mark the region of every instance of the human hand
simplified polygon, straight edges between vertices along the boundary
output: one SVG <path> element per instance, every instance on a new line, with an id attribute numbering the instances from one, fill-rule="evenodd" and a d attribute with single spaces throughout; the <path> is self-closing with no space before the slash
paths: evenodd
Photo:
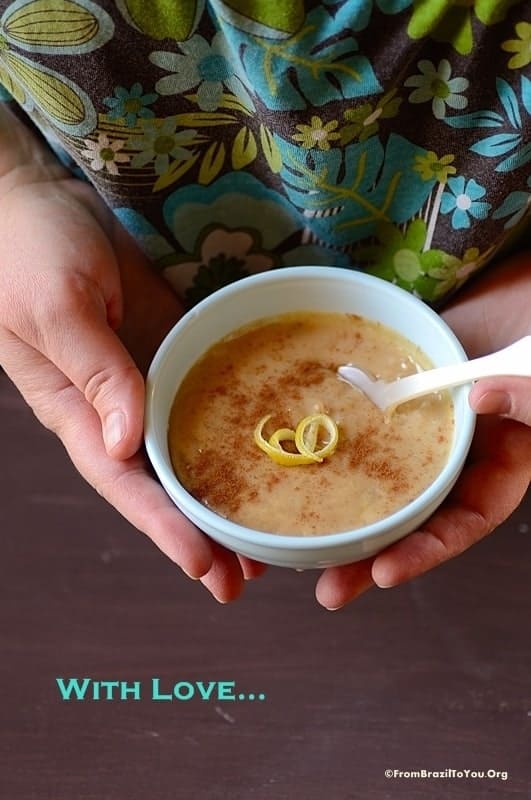
<path id="1" fill-rule="evenodd" d="M 209 540 L 182 516 L 153 477 L 140 449 L 142 441 L 144 390 L 142 372 L 162 338 L 182 313 L 178 301 L 166 283 L 153 274 L 140 251 L 107 211 L 95 192 L 87 185 L 69 178 L 55 175 L 53 180 L 24 183 L 0 195 L 0 362 L 41 422 L 58 435 L 78 470 L 93 487 L 191 577 L 200 579 L 216 598 L 224 603 L 240 594 L 244 578 L 260 574 L 264 567 L 227 551 Z"/>
<path id="2" fill-rule="evenodd" d="M 527 378 L 494 378 L 479 381 L 470 392 L 469 401 L 472 407 L 480 415 L 468 461 L 456 485 L 444 503 L 420 529 L 387 548 L 375 557 L 349 565 L 329 568 L 320 576 L 316 588 L 317 601 L 330 610 L 340 608 L 374 585 L 384 588 L 393 587 L 422 574 L 461 553 L 495 529 L 515 510 L 527 492 L 531 477 L 531 380 Z M 500 266 L 455 302 L 443 315 L 463 343 L 470 357 L 477 357 L 501 349 L 530 331 L 531 271 L 529 267 L 529 255 L 521 255 Z"/>

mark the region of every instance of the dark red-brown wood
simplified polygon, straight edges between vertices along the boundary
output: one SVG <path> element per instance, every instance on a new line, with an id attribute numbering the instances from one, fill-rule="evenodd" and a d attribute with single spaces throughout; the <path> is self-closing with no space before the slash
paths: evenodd
<path id="1" fill-rule="evenodd" d="M 314 574 L 271 569 L 233 605 L 218 606 L 198 583 L 189 581 L 78 477 L 56 439 L 40 427 L 5 376 L 0 376 L 1 498 L 0 637 L 0 796 L 9 800 L 279 800 L 382 800 L 398 798 L 522 798 L 530 796 L 531 664 L 531 497 L 497 533 L 452 563 L 404 587 L 389 591 L 373 590 L 346 610 L 328 614 L 313 599 Z M 234 680 L 240 692 L 264 692 L 267 699 L 232 703 L 211 701 L 62 701 L 55 683 L 56 676 L 147 682 L 157 676 L 165 686 L 180 681 Z M 385 770 L 494 770 L 508 772 L 508 779 L 386 779 Z"/>

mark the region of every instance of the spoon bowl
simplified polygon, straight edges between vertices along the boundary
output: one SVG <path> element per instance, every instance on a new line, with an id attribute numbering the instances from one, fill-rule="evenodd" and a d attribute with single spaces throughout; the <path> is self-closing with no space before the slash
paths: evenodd
<path id="1" fill-rule="evenodd" d="M 531 377 L 531 336 L 525 336 L 507 347 L 491 354 L 478 358 L 460 363 L 420 372 L 388 382 L 383 380 L 373 378 L 365 371 L 352 365 L 340 366 L 337 371 L 340 378 L 361 391 L 389 418 L 398 405 L 424 395 L 472 382 L 481 378 L 501 376 L 512 376 Z"/>

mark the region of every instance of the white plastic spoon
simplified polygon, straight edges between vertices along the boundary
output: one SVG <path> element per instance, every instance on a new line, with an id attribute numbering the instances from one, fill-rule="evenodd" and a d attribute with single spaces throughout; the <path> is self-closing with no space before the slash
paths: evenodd
<path id="1" fill-rule="evenodd" d="M 423 395 L 475 381 L 481 378 L 500 376 L 514 376 L 531 377 L 531 336 L 528 335 L 501 350 L 483 357 L 456 364 L 424 371 L 388 382 L 372 378 L 362 369 L 349 365 L 339 367 L 337 372 L 342 379 L 361 391 L 388 417 L 398 405 Z"/>

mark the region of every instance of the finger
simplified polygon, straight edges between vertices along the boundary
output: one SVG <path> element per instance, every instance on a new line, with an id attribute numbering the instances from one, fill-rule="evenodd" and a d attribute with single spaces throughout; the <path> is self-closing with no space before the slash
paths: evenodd
<path id="1" fill-rule="evenodd" d="M 267 565 L 244 556 L 238 554 L 238 558 L 242 571 L 245 580 L 250 580 L 261 576 L 267 569 Z"/>
<path id="2" fill-rule="evenodd" d="M 76 387 L 66 382 L 64 375 L 40 354 L 18 340 L 2 338 L 2 362 L 8 367 L 7 371 L 41 422 L 47 427 L 55 429 L 74 464 L 84 478 L 136 528 L 147 535 L 161 551 L 177 564 L 191 577 L 198 578 L 207 573 L 211 566 L 213 558 L 208 539 L 179 512 L 160 485 L 150 475 L 142 454 L 138 453 L 127 460 L 120 461 L 110 457 L 104 448 L 99 419 L 94 409 L 89 405 Z"/>
<path id="3" fill-rule="evenodd" d="M 241 593 L 244 587 L 244 577 L 241 565 L 236 555 L 215 542 L 211 542 L 213 557 L 212 565 L 208 573 L 201 578 L 201 582 L 211 593 L 217 601 L 224 604 L 236 599 Z"/>
<path id="4" fill-rule="evenodd" d="M 469 395 L 469 402 L 474 411 L 479 414 L 496 414 L 505 416 L 531 426 L 531 378 L 502 378 L 484 379 L 475 384 Z"/>
<path id="5" fill-rule="evenodd" d="M 422 529 L 397 542 L 375 558 L 371 575 L 380 588 L 389 588 L 419 575 L 458 555 L 488 534 L 504 521 L 520 503 L 528 488 L 531 475 L 531 431 L 517 423 L 505 419 L 496 426 L 496 457 L 482 458 L 466 468 L 447 502 L 425 523 Z M 492 435 L 495 431 L 488 429 L 484 433 Z M 481 452 L 485 445 L 481 443 Z"/>
<path id="6" fill-rule="evenodd" d="M 72 383 L 83 395 L 99 416 L 107 452 L 114 457 L 124 460 L 137 451 L 141 443 L 143 426 L 144 390 L 143 379 L 132 358 L 108 322 L 106 306 L 103 298 L 96 287 L 86 282 L 80 281 L 68 290 L 68 297 L 57 299 L 55 308 L 46 310 L 37 317 L 37 324 L 28 331 L 17 332 L 21 338 L 47 357 Z"/>
<path id="7" fill-rule="evenodd" d="M 373 558 L 347 565 L 327 568 L 320 576 L 316 585 L 316 600 L 329 611 L 337 610 L 356 598 L 374 585 L 371 573 Z"/>
<path id="8" fill-rule="evenodd" d="M 108 457 L 102 442 L 98 419 L 94 411 L 78 393 L 77 397 L 63 398 L 69 418 L 61 433 L 62 440 L 74 464 L 87 481 L 136 528 L 147 535 L 162 552 L 183 569 L 187 575 L 196 579 L 208 573 L 212 565 L 213 556 L 209 541 L 174 505 L 160 484 L 150 476 L 144 456 L 140 453 L 122 461 Z M 72 386 L 71 395 L 78 391 Z"/>

